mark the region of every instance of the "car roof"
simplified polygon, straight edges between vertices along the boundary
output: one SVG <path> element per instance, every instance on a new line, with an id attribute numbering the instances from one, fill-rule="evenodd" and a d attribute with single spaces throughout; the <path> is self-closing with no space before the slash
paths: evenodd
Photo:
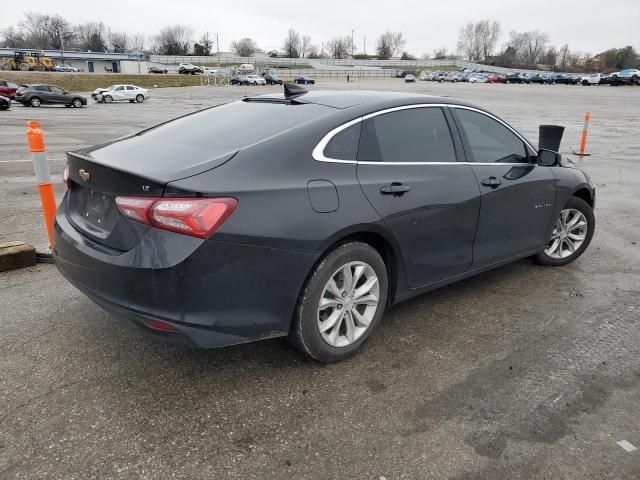
<path id="1" fill-rule="evenodd" d="M 431 103 L 437 104 L 442 103 L 469 106 L 476 108 L 481 108 L 461 100 L 446 97 L 432 96 L 420 94 L 386 91 L 361 90 L 353 91 L 340 91 L 316 90 L 301 94 L 294 97 L 297 102 L 304 103 L 309 103 L 332 107 L 338 109 L 345 109 L 357 106 L 370 106 L 372 111 L 378 108 L 388 108 L 396 106 L 424 103 L 426 104 Z M 272 98 L 275 100 L 285 100 L 284 94 L 270 94 L 253 97 L 266 100 Z"/>

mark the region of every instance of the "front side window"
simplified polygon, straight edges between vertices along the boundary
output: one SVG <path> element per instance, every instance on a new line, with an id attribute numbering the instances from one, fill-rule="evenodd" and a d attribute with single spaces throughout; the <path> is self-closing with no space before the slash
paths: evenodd
<path id="1" fill-rule="evenodd" d="M 453 143 L 448 125 L 442 109 L 438 107 L 405 109 L 380 115 L 365 120 L 362 125 L 362 130 L 358 154 L 358 161 L 403 162 L 455 162 L 456 158 Z"/>
<path id="2" fill-rule="evenodd" d="M 464 131 L 470 151 L 466 153 L 470 161 L 482 163 L 528 163 L 527 152 L 523 141 L 509 129 L 499 122 L 488 116 L 478 112 L 462 109 L 456 109 L 456 113 Z"/>

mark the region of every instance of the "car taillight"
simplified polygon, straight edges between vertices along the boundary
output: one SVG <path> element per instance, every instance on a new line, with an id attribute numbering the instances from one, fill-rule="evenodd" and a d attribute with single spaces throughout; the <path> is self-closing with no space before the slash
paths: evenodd
<path id="1" fill-rule="evenodd" d="M 116 203 L 121 213 L 132 220 L 162 229 L 202 238 L 209 238 L 215 231 L 233 212 L 237 208 L 238 202 L 235 198 L 165 198 L 116 196 Z"/>

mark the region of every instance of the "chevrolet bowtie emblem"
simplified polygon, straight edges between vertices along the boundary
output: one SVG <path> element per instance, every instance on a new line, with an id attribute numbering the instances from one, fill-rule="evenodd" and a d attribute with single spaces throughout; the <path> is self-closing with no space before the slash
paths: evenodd
<path id="1" fill-rule="evenodd" d="M 83 181 L 87 182 L 89 181 L 91 176 L 89 172 L 88 172 L 83 169 L 79 169 L 79 171 L 78 172 L 80 177 Z"/>

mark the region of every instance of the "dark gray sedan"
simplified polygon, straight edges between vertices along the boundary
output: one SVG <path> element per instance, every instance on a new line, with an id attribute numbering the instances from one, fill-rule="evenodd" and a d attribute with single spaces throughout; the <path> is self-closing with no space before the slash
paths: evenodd
<path id="1" fill-rule="evenodd" d="M 286 335 L 295 346 L 318 361 L 333 362 L 352 356 L 374 331 L 386 307 L 416 295 L 528 256 L 545 265 L 565 265 L 583 254 L 594 233 L 595 190 L 588 177 L 553 151 L 536 149 L 525 137 L 484 108 L 448 98 L 385 92 L 310 92 L 294 85 L 285 85 L 285 94 L 257 96 L 188 115 L 115 141 L 68 154 L 67 192 L 56 217 L 54 259 L 61 273 L 103 308 L 155 338 L 208 348 Z"/>
<path id="2" fill-rule="evenodd" d="M 54 85 L 42 84 L 35 84 L 19 88 L 16 92 L 15 101 L 21 103 L 25 106 L 29 107 L 39 107 L 46 104 L 55 105 L 62 105 L 69 107 L 81 108 L 87 104 L 87 98 L 79 94 L 67 91 Z"/>

